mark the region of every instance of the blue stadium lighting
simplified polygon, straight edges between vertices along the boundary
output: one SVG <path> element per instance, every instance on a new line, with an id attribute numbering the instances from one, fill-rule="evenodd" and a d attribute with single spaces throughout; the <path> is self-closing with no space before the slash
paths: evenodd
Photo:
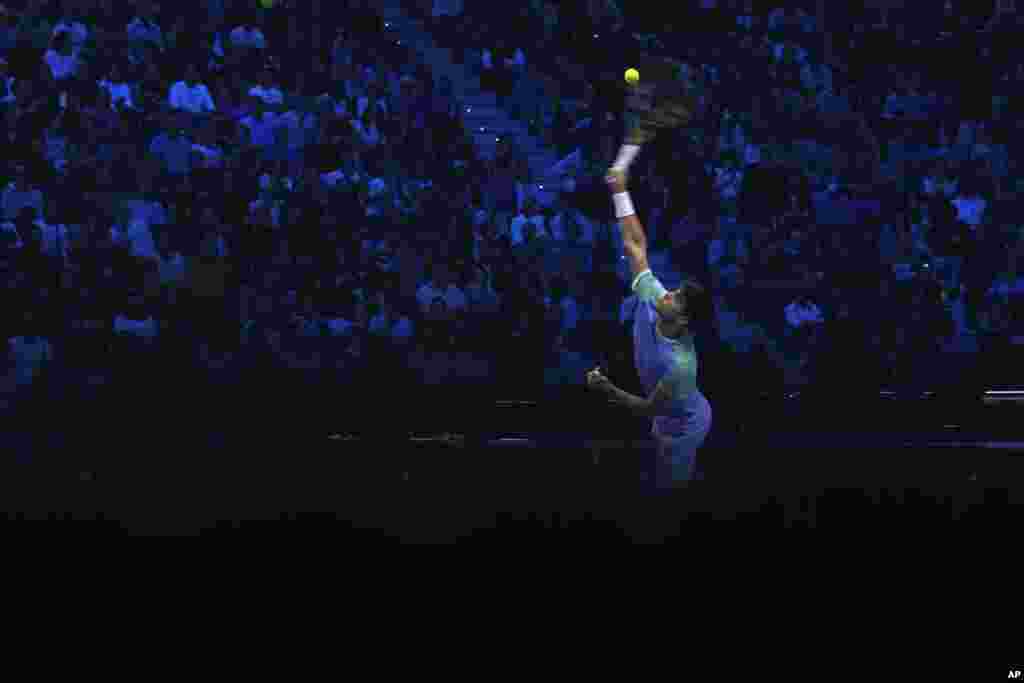
<path id="1" fill-rule="evenodd" d="M 748 394 L 769 407 L 769 415 L 748 420 L 746 413 L 764 413 L 746 399 L 733 403 L 708 463 L 732 447 L 782 451 L 791 443 L 798 448 L 859 434 L 866 448 L 917 447 L 987 448 L 1024 454 L 1024 437 L 1009 419 L 992 438 L 983 434 L 1002 420 L 976 414 L 971 403 L 983 381 L 998 382 L 999 391 L 984 391 L 981 402 L 1024 408 L 1024 385 L 1010 388 L 1016 351 L 1024 349 L 1024 321 L 1017 315 L 1024 296 L 1024 270 L 1018 279 L 1011 256 L 1024 241 L 1017 200 L 1024 190 L 1018 145 L 1012 144 L 1016 116 L 1005 96 L 992 98 L 991 87 L 968 93 L 937 64 L 922 63 L 920 52 L 966 57 L 984 83 L 1001 82 L 994 91 L 1010 95 L 1024 80 L 1024 66 L 1011 44 L 1017 28 L 1010 0 L 999 0 L 993 11 L 969 12 L 973 26 L 963 26 L 956 15 L 948 27 L 940 2 L 929 21 L 918 12 L 869 18 L 857 40 L 833 41 L 825 62 L 819 42 L 834 27 L 835 17 L 813 12 L 797 16 L 785 10 L 759 19 L 738 7 L 757 3 L 700 3 L 729 7 L 697 28 L 703 38 L 692 49 L 669 25 L 649 35 L 633 33 L 624 16 L 590 23 L 584 10 L 585 26 L 610 28 L 616 43 L 609 55 L 591 55 L 602 43 L 596 30 L 590 43 L 553 34 L 517 50 L 521 34 L 552 28 L 548 10 L 561 3 L 528 3 L 530 11 L 514 11 L 508 26 L 485 26 L 492 14 L 469 3 L 357 3 L 359 24 L 368 28 L 337 31 L 337 54 L 309 45 L 286 45 L 241 20 L 211 18 L 204 35 L 189 36 L 187 54 L 207 86 L 185 77 L 168 92 L 162 78 L 149 84 L 148 69 L 119 80 L 107 60 L 42 59 L 43 64 L 0 64 L 0 108 L 15 116 L 0 115 L 0 130 L 24 145 L 11 162 L 0 161 L 17 179 L 10 189 L 0 184 L 0 291 L 13 302 L 0 310 L 16 312 L 1 340 L 8 348 L 0 375 L 0 414 L 20 423 L 55 404 L 76 412 L 79 401 L 92 402 L 93 390 L 76 385 L 71 405 L 63 403 L 67 385 L 117 384 L 93 409 L 84 405 L 90 418 L 121 409 L 122 395 L 130 412 L 140 390 L 168 394 L 160 384 L 169 379 L 173 389 L 207 381 L 192 370 L 213 372 L 217 400 L 243 399 L 242 415 L 266 401 L 246 396 L 267 363 L 275 379 L 288 370 L 287 389 L 310 397 L 267 410 L 288 434 L 330 429 L 330 440 L 370 440 L 346 431 L 349 415 L 329 417 L 317 408 L 316 391 L 326 380 L 360 386 L 379 378 L 361 371 L 378 358 L 399 365 L 401 379 L 456 389 L 459 396 L 482 398 L 496 407 L 528 408 L 542 414 L 568 407 L 566 414 L 588 410 L 572 385 L 611 391 L 611 378 L 602 377 L 603 366 L 622 365 L 614 375 L 629 376 L 630 350 L 637 367 L 632 386 L 645 389 L 639 397 L 616 389 L 606 401 L 653 419 L 656 429 L 616 442 L 602 440 L 625 428 L 632 432 L 637 420 L 605 421 L 601 412 L 586 420 L 568 420 L 550 435 L 561 447 L 567 434 L 597 426 L 599 441 L 586 441 L 597 465 L 597 450 L 641 451 L 653 488 L 675 488 L 676 480 L 697 475 L 674 466 L 685 462 L 690 468 L 710 422 L 710 404 L 701 397 L 696 375 L 698 350 L 709 341 L 716 359 L 701 377 L 719 376 L 713 396 L 731 394 L 729 375 L 755 370 L 762 387 Z M 285 55 L 295 69 L 314 61 L 316 91 L 280 82 L 274 89 L 279 115 L 289 110 L 288 126 L 237 113 L 235 95 L 251 99 L 261 89 L 227 94 L 228 102 L 212 102 L 222 90 L 208 87 L 225 66 L 220 43 L 235 41 L 234 22 L 246 38 L 258 42 L 262 56 L 227 70 L 240 72 L 229 91 L 268 68 L 280 78 Z M 36 110 L 55 82 L 79 79 L 93 60 L 101 70 L 85 80 L 106 77 L 99 92 L 110 99 L 109 117 L 82 105 L 89 123 L 84 144 L 34 145 L 58 128 L 57 143 L 68 137 L 67 127 Z M 89 29 L 99 56 L 112 49 L 120 66 L 129 61 L 179 80 L 191 64 L 175 64 L 182 51 L 142 50 L 140 41 L 159 39 L 164 28 L 147 21 L 140 10 L 137 24 L 111 32 Z M 934 417 L 924 422 L 909 405 L 914 425 L 904 425 L 891 408 L 870 405 L 871 420 L 832 419 L 827 399 L 844 394 L 848 382 L 857 398 L 894 403 L 938 399 Z M 468 159 L 460 153 L 435 155 L 413 134 L 414 148 L 404 154 L 405 132 L 446 117 L 470 90 L 486 105 L 478 117 L 470 104 L 433 139 L 469 145 Z M 450 187 L 459 197 L 452 249 L 419 248 L 401 236 L 446 207 Z M 233 439 L 232 431 L 263 432 L 232 418 L 194 422 L 189 410 L 178 421 L 187 428 L 173 446 L 205 441 L 206 425 L 213 427 L 214 444 Z M 952 468 L 940 463 L 934 474 L 952 487 L 954 478 L 999 486 L 997 477 L 1015 477 L 1013 466 L 958 464 Z M 70 428 L 55 441 L 17 425 L 15 429 L 0 428 L 0 450 L 39 451 L 41 445 L 75 444 L 79 430 Z M 146 363 L 148 369 L 198 356 L 181 382 L 160 370 L 143 385 L 135 382 L 136 342 L 155 342 Z M 378 89 L 391 126 L 383 136 L 361 128 L 350 110 L 371 95 Z M 400 22 L 424 28 L 415 49 L 391 51 L 383 45 L 389 40 L 368 27 L 397 28 L 385 15 L 394 11 Z M 548 447 L 529 438 L 534 430 L 503 432 L 492 425 L 473 436 L 477 446 Z M 575 312 L 559 317 L 556 336 L 540 315 L 506 321 L 509 304 L 524 300 Z M 786 480 L 806 458 L 785 456 L 782 460 L 755 469 L 765 483 L 759 494 L 771 494 L 775 484 L 789 490 Z M 564 93 L 556 108 L 555 98 L 577 71 L 601 91 L 592 119 L 572 105 L 593 93 Z M 639 220 L 650 201 L 660 205 L 661 224 L 643 260 L 631 244 L 648 244 Z M 521 364 L 501 338 L 509 333 L 532 348 L 536 371 L 506 373 L 503 367 Z M 194 207 L 203 228 L 178 238 L 157 224 Z M 492 120 L 515 137 L 517 145 L 506 145 L 496 133 L 494 149 L 469 131 L 470 122 Z M 267 191 L 307 182 L 307 174 L 315 189 L 294 212 Z M 839 457 L 844 473 L 868 480 L 890 469 L 890 462 L 862 464 L 852 456 L 849 470 Z M 92 348 L 111 331 L 126 338 L 129 366 L 120 366 L 115 349 Z M 192 294 L 183 308 L 162 296 L 175 291 L 202 293 L 211 305 L 189 310 Z M 421 84 L 437 84 L 437 101 L 407 106 L 401 94 L 423 90 Z M 624 190 L 627 167 L 635 157 L 641 160 L 636 189 L 638 208 Z M 122 150 L 134 161 L 136 145 L 146 172 L 139 179 L 116 164 Z M 543 401 L 486 400 L 492 388 L 543 396 Z M 67 347 L 84 342 L 84 348 L 70 349 L 78 362 L 49 369 L 51 340 L 60 357 Z M 203 254 L 212 249 L 217 261 L 193 275 L 188 253 L 196 248 Z M 400 421 L 395 433 L 421 442 L 454 441 L 462 436 L 446 432 L 442 438 L 404 430 Z M 300 10 L 297 21 L 315 19 L 302 2 L 259 0 L 264 9 L 284 5 Z M 886 46 L 887 68 L 874 68 L 869 57 L 876 38 Z M 361 129 L 364 154 L 346 144 L 349 120 Z M 687 327 L 702 317 L 714 323 L 690 345 Z M 602 177 L 603 163 L 621 142 L 614 166 L 624 177 Z M 795 516 L 786 511 L 787 522 L 813 524 L 814 513 L 805 513 L 802 496 Z M 193 324 L 193 319 L 221 311 L 229 303 L 229 315 L 211 325 Z M 467 419 L 439 406 L 430 416 L 448 420 L 450 428 Z M 110 432 L 90 429 L 86 444 L 108 446 Z M 556 183 L 552 194 L 538 181 L 532 194 L 524 182 L 530 177 L 550 177 Z M 756 87 L 768 111 L 756 111 L 743 87 Z M 43 88 L 27 99 L 15 87 L 22 78 Z M 671 402 L 657 406 L 653 385 L 671 388 Z M 933 458 L 912 459 L 896 466 L 902 476 Z M 56 338 L 36 337 L 38 326 L 62 317 L 52 331 Z M 543 213 L 537 230 L 522 229 L 526 213 Z M 600 478 L 602 489 L 625 472 L 615 466 Z M 524 169 L 514 173 L 496 167 L 508 155 Z M 502 277 L 517 264 L 526 265 L 530 278 Z M 568 471 L 558 468 L 556 490 L 570 489 Z M 774 398 L 811 408 L 778 412 Z M 191 139 L 195 124 L 209 123 L 209 138 Z M 856 145 L 852 149 L 836 131 L 848 124 Z M 479 164 L 483 182 L 468 183 L 473 159 Z M 259 304 L 252 312 L 234 305 L 237 295 Z M 93 244 L 95 235 L 106 245 L 123 247 L 124 257 Z M 126 123 L 131 137 L 107 139 L 108 127 L 120 132 Z M 666 520 L 649 519 L 663 532 L 674 526 L 671 512 Z M 362 67 L 367 55 L 393 56 L 382 63 Z M 535 249 L 537 235 L 548 238 L 552 254 Z M 506 45 L 514 56 L 489 46 L 486 64 L 481 43 Z M 80 481 L 103 478 L 83 465 Z M 83 310 L 64 307 L 64 289 Z M 671 470 L 665 483 L 653 481 L 657 469 Z M 917 33 L 902 48 L 897 37 L 909 30 Z M 813 465 L 814 473 L 830 479 L 834 470 Z M 237 242 L 220 233 L 234 222 Z M 834 443 L 838 450 L 853 455 L 852 443 Z M 983 17 L 987 24 L 976 41 L 971 37 Z M 57 286 L 38 277 L 41 265 L 49 281 L 59 273 Z M 708 290 L 697 286 L 691 277 L 716 284 Z M 391 42 L 405 48 L 405 28 Z M 492 475 L 473 467 L 488 488 Z M 438 291 L 437 281 L 447 280 L 454 291 Z M 450 14 L 448 5 L 466 5 L 466 12 Z M 607 130 L 606 121 L 620 122 L 624 131 Z M 903 2 L 874 0 L 870 5 L 899 6 Z M 356 86 L 341 102 L 339 86 Z M 126 36 L 141 49 L 122 50 Z M 421 55 L 423 40 L 439 48 Z M 739 66 L 727 74 L 723 66 L 750 65 L 747 75 Z M 150 283 L 159 286 L 153 296 L 142 296 Z M 100 317 L 89 313 L 97 303 L 106 309 Z M 29 261 L 15 256 L 14 249 L 27 249 Z M 953 510 L 970 503 L 954 495 Z M 436 322 L 431 302 L 446 313 Z M 230 193 L 226 214 L 216 209 Z M 417 391 L 416 403 L 435 398 Z M 620 87 L 628 85 L 645 84 L 643 92 Z M 141 426 L 156 426 L 157 421 L 145 416 Z M 434 278 L 431 266 L 438 259 L 440 276 Z M 337 191 L 345 200 L 342 206 L 331 200 Z M 668 373 L 675 375 L 673 383 L 657 380 Z M 64 19 L 64 28 L 76 28 L 77 21 Z M 696 159 L 683 162 L 696 144 Z M 366 417 L 356 411 L 351 427 Z M 59 111 L 72 97 L 61 95 Z M 331 112 L 347 110 L 341 122 Z M 662 336 L 680 342 L 666 347 Z M 350 201 L 346 187 L 360 196 Z M 776 22 L 787 31 L 776 36 Z M 283 150 L 278 133 L 287 133 Z M 658 459 L 673 467 L 656 468 Z M 315 421 L 303 415 L 314 408 Z M 220 193 L 218 175 L 226 176 Z M 795 381 L 808 391 L 790 388 Z M 922 390 L 935 382 L 936 392 Z M 889 385 L 876 392 L 875 382 Z M 481 136 L 490 129 L 477 124 Z M 1007 441 L 973 440 L 1006 437 Z M 404 480 L 412 475 L 397 468 Z M 699 189 L 689 181 L 696 174 Z"/>

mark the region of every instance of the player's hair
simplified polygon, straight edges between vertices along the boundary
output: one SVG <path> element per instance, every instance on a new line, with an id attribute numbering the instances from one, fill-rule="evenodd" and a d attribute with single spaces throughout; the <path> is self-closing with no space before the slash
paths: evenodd
<path id="1" fill-rule="evenodd" d="M 686 279 L 679 289 L 679 295 L 685 299 L 688 322 L 688 327 L 695 330 L 700 330 L 704 329 L 713 323 L 714 317 L 712 297 L 706 288 L 694 279 Z"/>

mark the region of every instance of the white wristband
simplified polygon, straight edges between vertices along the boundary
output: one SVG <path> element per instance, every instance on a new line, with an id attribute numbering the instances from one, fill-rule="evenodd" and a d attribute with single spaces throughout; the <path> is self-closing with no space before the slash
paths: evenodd
<path id="1" fill-rule="evenodd" d="M 628 192 L 614 193 L 612 197 L 615 208 L 616 219 L 619 219 L 636 214 Z"/>

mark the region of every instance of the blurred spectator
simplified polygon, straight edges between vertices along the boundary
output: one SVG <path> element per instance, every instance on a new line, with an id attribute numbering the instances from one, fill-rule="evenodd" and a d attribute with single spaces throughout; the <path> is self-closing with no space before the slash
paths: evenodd
<path id="1" fill-rule="evenodd" d="M 111 67 L 106 77 L 99 81 L 99 85 L 107 92 L 116 108 L 121 109 L 136 109 L 136 98 L 133 93 L 135 88 L 123 75 L 121 71 L 121 67 L 115 62 Z"/>
<path id="2" fill-rule="evenodd" d="M 76 4 L 69 4 L 66 8 L 66 12 L 64 17 L 60 19 L 53 29 L 52 35 L 55 37 L 59 34 L 65 32 L 69 34 L 72 44 L 76 50 L 81 50 L 90 36 L 89 28 L 82 22 L 87 19 L 81 8 Z"/>
<path id="3" fill-rule="evenodd" d="M 981 195 L 979 188 L 974 184 L 964 186 L 951 203 L 956 207 L 959 220 L 971 227 L 972 230 L 977 229 L 983 218 L 984 213 L 988 203 Z"/>
<path id="4" fill-rule="evenodd" d="M 193 159 L 193 142 L 187 137 L 184 128 L 176 127 L 172 132 L 163 131 L 154 137 L 149 146 L 149 153 L 161 164 L 163 172 L 171 176 L 180 177 L 186 175 L 191 172 Z"/>
<path id="5" fill-rule="evenodd" d="M 511 220 L 509 231 L 512 247 L 520 247 L 531 243 L 536 239 L 548 236 L 545 224 L 545 218 L 534 200 L 529 199 L 524 202 L 523 210 Z"/>
<path id="6" fill-rule="evenodd" d="M 51 220 L 47 220 L 47 216 L 33 222 L 38 229 L 41 242 L 42 252 L 63 265 L 66 259 L 69 246 L 70 234 L 67 226 L 58 222 L 56 216 Z"/>
<path id="7" fill-rule="evenodd" d="M 218 107 L 218 111 L 224 121 L 239 121 L 252 112 L 254 108 L 253 99 L 247 93 L 237 74 L 233 73 L 219 76 L 214 82 L 215 101 Z"/>
<path id="8" fill-rule="evenodd" d="M 169 106 L 173 109 L 184 110 L 194 114 L 206 113 L 216 111 L 216 107 L 213 101 L 207 86 L 199 80 L 199 75 L 195 66 L 190 64 L 186 68 L 185 76 L 183 80 L 175 82 L 171 87 L 169 95 Z"/>
<path id="9" fill-rule="evenodd" d="M 0 4 L 0 58 L 1 58 L 16 47 L 18 39 L 18 34 L 17 27 L 19 17 L 4 6 Z"/>
<path id="10" fill-rule="evenodd" d="M 23 207 L 19 211 L 12 225 L 18 237 L 18 242 L 26 252 L 38 250 L 39 253 L 43 253 L 42 228 L 43 223 L 34 207 Z"/>
<path id="11" fill-rule="evenodd" d="M 17 23 L 17 31 L 19 35 L 27 38 L 26 42 L 37 50 L 45 50 L 52 37 L 52 25 L 46 15 L 50 14 L 43 3 L 33 2 L 26 5 Z"/>
<path id="12" fill-rule="evenodd" d="M 1006 300 L 1010 297 L 1024 295 L 1024 274 L 1019 274 L 1013 266 L 1008 269 L 1000 271 L 996 275 L 995 280 L 988 292 L 990 297 L 999 298 Z"/>
<path id="13" fill-rule="evenodd" d="M 8 352 L 13 360 L 15 383 L 17 387 L 24 388 L 40 380 L 54 359 L 52 344 L 49 340 L 34 333 L 29 333 L 12 337 L 7 340 Z M 26 327 L 31 328 L 34 322 L 34 316 L 26 311 L 23 318 Z"/>
<path id="14" fill-rule="evenodd" d="M 415 334 L 415 328 L 412 320 L 395 307 L 391 295 L 383 291 L 379 291 L 376 296 L 376 304 L 379 311 L 369 320 L 369 332 L 373 334 L 382 335 L 388 338 L 392 344 L 403 346 L 411 342 Z"/>
<path id="15" fill-rule="evenodd" d="M 153 111 L 163 107 L 169 92 L 170 83 L 164 78 L 160 68 L 156 62 L 146 62 L 141 68 L 143 73 L 138 82 L 138 89 L 142 102 L 139 103 L 141 108 L 147 111 Z"/>
<path id="16" fill-rule="evenodd" d="M 331 62 L 331 75 L 334 80 L 342 80 L 342 77 L 353 67 L 354 61 L 354 52 L 352 48 L 351 41 L 344 26 L 339 26 L 332 44 L 330 60 Z"/>
<path id="17" fill-rule="evenodd" d="M 15 94 L 15 77 L 9 73 L 9 65 L 6 59 L 0 56 L 0 112 L 5 111 L 9 108 L 13 109 L 12 105 L 17 102 L 17 98 Z"/>
<path id="18" fill-rule="evenodd" d="M 155 4 L 151 2 L 141 2 L 136 5 L 138 12 L 126 26 L 126 32 L 131 41 L 136 44 L 136 49 L 131 53 L 133 60 L 137 63 L 145 59 L 147 49 L 163 50 L 165 44 L 162 30 L 156 19 L 156 11 Z"/>
<path id="19" fill-rule="evenodd" d="M 245 131 L 246 135 L 245 142 L 250 145 L 265 150 L 271 149 L 275 143 L 277 129 L 280 124 L 279 115 L 273 110 L 259 101 L 250 113 L 239 121 L 241 130 Z"/>
<path id="20" fill-rule="evenodd" d="M 595 242 L 595 226 L 593 221 L 589 219 L 579 210 L 570 206 L 561 195 L 552 208 L 548 226 L 553 239 L 568 246 L 592 246 Z"/>
<path id="21" fill-rule="evenodd" d="M 373 148 L 385 142 L 382 137 L 381 133 L 376 124 L 377 116 L 374 111 L 369 109 L 359 118 L 352 118 L 351 124 L 357 134 L 357 140 L 364 148 Z"/>
<path id="22" fill-rule="evenodd" d="M 505 101 L 511 96 L 516 82 L 526 67 L 526 59 L 522 48 L 509 47 L 504 37 L 497 37 L 493 49 L 484 49 L 482 55 L 482 65 L 481 86 L 486 90 L 494 92 L 499 106 L 503 106 Z"/>
<path id="23" fill-rule="evenodd" d="M 721 266 L 726 265 L 723 261 L 726 254 L 726 242 L 721 221 L 717 221 L 712 227 L 711 237 L 708 241 L 708 267 L 710 271 L 718 271 Z"/>
<path id="24" fill-rule="evenodd" d="M 75 76 L 81 68 L 81 59 L 75 50 L 69 33 L 62 32 L 54 36 L 51 46 L 44 55 L 44 60 L 54 80 L 59 82 L 67 80 Z"/>
<path id="25" fill-rule="evenodd" d="M 455 314 L 447 306 L 443 297 L 437 297 L 428 303 L 422 313 L 422 323 L 418 326 L 419 336 L 418 342 L 428 350 L 434 350 L 451 349 L 455 340 Z"/>
<path id="26" fill-rule="evenodd" d="M 422 283 L 417 292 L 417 300 L 424 315 L 430 315 L 438 310 L 432 306 L 439 302 L 443 304 L 443 310 L 446 316 L 454 317 L 455 313 L 466 310 L 468 303 L 465 293 L 458 287 L 450 270 L 446 267 L 435 266 L 430 268 L 430 277 Z"/>
<path id="27" fill-rule="evenodd" d="M 24 163 L 18 162 L 14 164 L 13 175 L 13 180 L 4 190 L 0 202 L 2 202 L 4 217 L 10 220 L 14 219 L 24 207 L 33 207 L 38 215 L 43 215 L 43 195 L 41 190 L 31 185 L 28 176 L 27 168 Z"/>
<path id="28" fill-rule="evenodd" d="M 785 338 L 789 343 L 792 350 L 806 358 L 806 354 L 811 350 L 811 345 L 816 346 L 818 341 L 824 317 L 820 309 L 810 295 L 801 295 L 785 307 L 785 317 L 787 325 L 785 332 Z"/>
<path id="29" fill-rule="evenodd" d="M 248 94 L 259 99 L 266 104 L 271 105 L 279 105 L 283 103 L 283 94 L 281 90 L 275 83 L 273 73 L 268 69 L 264 69 L 261 73 L 259 83 L 250 88 Z"/>
<path id="30" fill-rule="evenodd" d="M 187 266 L 182 251 L 172 244 L 171 233 L 165 229 L 159 231 L 156 249 L 158 261 L 158 273 L 161 285 L 174 290 L 184 285 Z"/>
<path id="31" fill-rule="evenodd" d="M 158 333 L 158 324 L 151 314 L 147 312 L 143 297 L 139 291 L 129 295 L 127 305 L 114 317 L 114 332 L 118 335 L 126 335 L 149 344 L 154 342 Z"/>
<path id="32" fill-rule="evenodd" d="M 197 130 L 196 140 L 192 145 L 193 156 L 199 167 L 210 168 L 219 168 L 223 167 L 225 151 L 218 134 L 217 123 L 215 119 L 206 119 Z"/>
<path id="33" fill-rule="evenodd" d="M 952 197 L 957 191 L 957 181 L 951 174 L 944 159 L 935 163 L 927 175 L 923 178 L 922 185 L 922 191 L 925 195 L 930 197 L 939 195 L 948 197 Z"/>
<path id="34" fill-rule="evenodd" d="M 254 49 L 262 50 L 266 48 L 266 40 L 262 31 L 253 20 L 247 19 L 230 31 L 230 38 L 232 46 L 237 48 Z"/>
<path id="35" fill-rule="evenodd" d="M 786 320 L 791 329 L 796 330 L 802 328 L 807 328 L 816 324 L 824 323 L 824 319 L 819 308 L 812 298 L 806 295 L 799 297 L 786 306 L 785 313 Z"/>
<path id="36" fill-rule="evenodd" d="M 551 297 L 552 303 L 559 308 L 559 325 L 555 346 L 567 348 L 573 347 L 578 349 L 579 341 L 576 337 L 577 333 L 581 326 L 582 314 L 581 304 L 574 295 L 574 287 L 570 287 L 567 280 L 561 277 L 553 283 Z"/>
<path id="37" fill-rule="evenodd" d="M 745 353 L 751 352 L 760 339 L 766 338 L 765 330 L 755 322 L 749 319 L 740 308 L 729 304 L 726 298 L 720 297 L 716 306 L 718 314 L 719 332 L 724 342 L 736 352 Z"/>
<path id="38" fill-rule="evenodd" d="M 485 266 L 479 265 L 470 268 L 468 281 L 465 288 L 465 292 L 468 306 L 468 311 L 474 314 L 495 314 L 500 309 L 501 301 L 492 284 L 490 272 Z"/>
<path id="39" fill-rule="evenodd" d="M 115 244 L 122 246 L 134 256 L 152 259 L 157 259 L 156 245 L 148 224 L 143 221 L 129 221 L 125 224 L 114 226 L 111 231 L 111 237 Z"/>

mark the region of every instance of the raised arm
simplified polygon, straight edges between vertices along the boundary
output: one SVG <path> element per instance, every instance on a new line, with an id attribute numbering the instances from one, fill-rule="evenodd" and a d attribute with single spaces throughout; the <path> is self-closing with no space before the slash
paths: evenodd
<path id="1" fill-rule="evenodd" d="M 647 239 L 643 228 L 637 217 L 627 190 L 623 173 L 612 169 L 606 176 L 606 182 L 611 190 L 617 218 L 622 235 L 625 254 L 630 263 L 631 279 L 635 279 L 637 275 L 649 269 L 647 257 Z"/>

